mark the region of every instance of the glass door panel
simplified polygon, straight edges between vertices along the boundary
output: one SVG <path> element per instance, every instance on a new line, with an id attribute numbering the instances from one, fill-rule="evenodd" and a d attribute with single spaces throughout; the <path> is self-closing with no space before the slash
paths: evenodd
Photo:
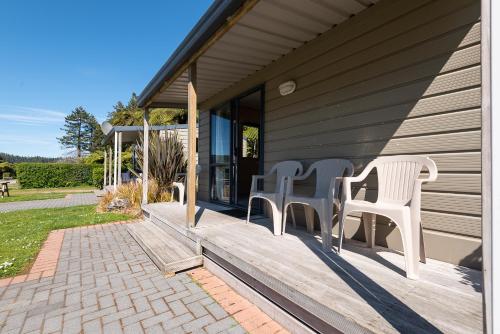
<path id="1" fill-rule="evenodd" d="M 242 207 L 247 207 L 252 175 L 259 174 L 262 166 L 261 137 L 261 127 L 263 99 L 263 91 L 259 89 L 232 100 L 221 107 L 211 111 L 210 120 L 210 198 L 214 201 Z"/>
<path id="2" fill-rule="evenodd" d="M 234 151 L 235 155 L 233 159 L 235 167 L 235 182 L 236 186 L 235 195 L 235 204 L 244 207 L 248 206 L 248 200 L 250 191 L 252 175 L 260 174 L 260 130 L 262 106 L 262 93 L 260 89 L 238 99 L 235 105 L 237 109 L 236 124 L 235 128 L 237 132 L 235 140 L 236 146 Z"/>
<path id="3" fill-rule="evenodd" d="M 211 184 L 211 199 L 220 202 L 231 203 L 231 158 L 232 149 L 231 134 L 232 118 L 230 105 L 228 104 L 211 112 L 210 126 L 211 136 L 210 162 Z"/>

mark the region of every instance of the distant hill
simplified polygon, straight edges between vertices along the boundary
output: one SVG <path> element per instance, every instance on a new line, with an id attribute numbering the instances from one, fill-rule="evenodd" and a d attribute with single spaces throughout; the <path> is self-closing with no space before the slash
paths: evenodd
<path id="1" fill-rule="evenodd" d="M 0 152 L 0 162 L 20 163 L 21 162 L 56 162 L 61 160 L 63 158 L 55 158 L 36 156 L 21 156 L 4 153 Z"/>

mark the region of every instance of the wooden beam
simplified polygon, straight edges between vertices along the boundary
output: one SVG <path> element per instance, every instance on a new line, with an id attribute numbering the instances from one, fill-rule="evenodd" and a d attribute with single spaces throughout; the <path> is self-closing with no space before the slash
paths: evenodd
<path id="1" fill-rule="evenodd" d="M 117 176 L 117 169 L 118 147 L 118 132 L 115 132 L 114 135 L 114 172 L 113 179 L 114 191 L 116 191 L 117 187 L 117 183 L 118 179 Z"/>
<path id="2" fill-rule="evenodd" d="M 186 185 L 187 189 L 187 206 L 186 221 L 188 227 L 194 227 L 195 223 L 196 181 L 196 117 L 197 111 L 196 72 L 196 61 L 189 67 L 188 74 L 189 79 L 188 84 L 188 157 L 187 180 Z"/>
<path id="3" fill-rule="evenodd" d="M 149 108 L 144 108 L 143 124 L 144 128 L 143 129 L 143 156 L 142 177 L 143 185 L 142 204 L 148 204 L 148 190 L 149 168 Z"/>
<path id="4" fill-rule="evenodd" d="M 187 109 L 187 104 L 185 103 L 176 103 L 168 102 L 158 101 L 154 103 L 150 103 L 149 108 L 166 108 L 183 109 Z"/>

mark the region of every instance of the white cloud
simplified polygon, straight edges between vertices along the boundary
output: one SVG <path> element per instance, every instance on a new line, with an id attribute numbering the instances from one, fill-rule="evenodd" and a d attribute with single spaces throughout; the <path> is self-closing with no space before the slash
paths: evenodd
<path id="1" fill-rule="evenodd" d="M 0 105 L 0 120 L 4 120 L 6 121 L 28 125 L 39 125 L 55 123 L 60 123 L 64 121 L 65 113 L 59 111 L 47 109 L 30 107 L 23 106 L 7 105 Z"/>
<path id="2" fill-rule="evenodd" d="M 9 143 L 14 144 L 30 144 L 49 145 L 54 144 L 54 140 L 53 140 L 46 138 L 41 138 L 38 136 L 31 136 L 15 135 L 10 134 L 6 135 L 0 135 L 0 143 L 5 144 Z"/>

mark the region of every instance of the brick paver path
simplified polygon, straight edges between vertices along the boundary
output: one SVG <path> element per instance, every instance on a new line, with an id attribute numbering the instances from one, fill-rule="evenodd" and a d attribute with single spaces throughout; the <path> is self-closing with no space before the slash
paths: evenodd
<path id="1" fill-rule="evenodd" d="M 11 283 L 0 288 L 0 333 L 51 333 L 55 332 L 74 333 L 210 333 L 244 333 L 245 331 L 214 299 L 187 274 L 180 274 L 168 279 L 163 276 L 139 246 L 129 235 L 124 224 L 106 224 L 65 230 L 56 270 L 54 276 L 36 278 L 20 283 Z"/>
<path id="2" fill-rule="evenodd" d="M 55 208 L 98 204 L 98 199 L 94 192 L 90 193 L 68 194 L 65 198 L 53 199 L 14 202 L 0 203 L 0 212 L 6 212 L 23 210 L 32 209 L 36 209 Z"/>

